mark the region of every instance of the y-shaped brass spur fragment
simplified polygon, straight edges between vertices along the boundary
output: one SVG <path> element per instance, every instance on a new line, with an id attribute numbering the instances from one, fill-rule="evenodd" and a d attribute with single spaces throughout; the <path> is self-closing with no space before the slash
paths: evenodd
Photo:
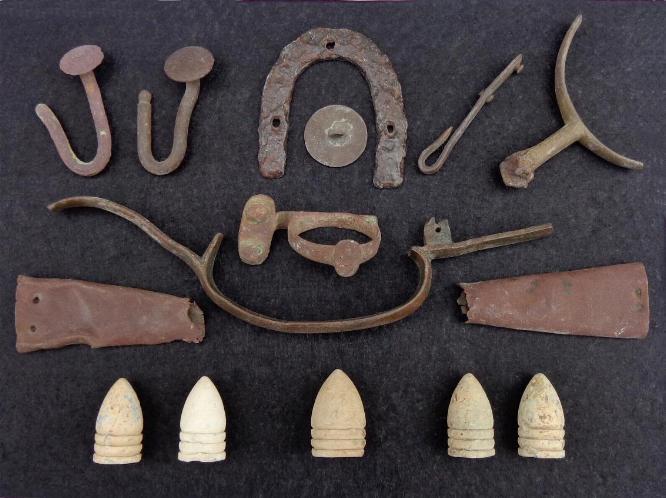
<path id="1" fill-rule="evenodd" d="M 418 159 L 418 167 L 422 173 L 430 175 L 437 173 L 443 166 L 455 146 L 471 123 L 481 110 L 484 105 L 491 102 L 494 98 L 496 92 L 503 83 L 514 73 L 520 73 L 523 69 L 523 56 L 519 53 L 493 81 L 489 86 L 480 93 L 477 101 L 473 107 L 455 131 L 450 140 L 448 140 L 453 128 L 449 127 L 430 145 L 423 150 Z M 429 166 L 426 162 L 435 151 L 445 143 L 447 142 L 435 163 Z"/>
<path id="2" fill-rule="evenodd" d="M 547 224 L 475 238 L 460 242 L 452 242 L 447 220 L 437 224 L 433 218 L 424 227 L 425 246 L 411 248 L 409 255 L 419 269 L 419 282 L 417 290 L 405 303 L 385 311 L 360 317 L 326 321 L 295 321 L 279 319 L 255 312 L 238 304 L 220 291 L 213 278 L 214 263 L 223 238 L 223 234 L 217 233 L 202 256 L 172 239 L 144 217 L 124 206 L 102 198 L 94 197 L 72 197 L 60 200 L 48 206 L 51 211 L 57 212 L 68 208 L 89 207 L 107 211 L 126 220 L 135 225 L 166 250 L 180 259 L 195 273 L 204 291 L 215 304 L 232 315 L 255 326 L 284 333 L 333 333 L 367 329 L 396 322 L 412 314 L 419 309 L 429 294 L 432 281 L 432 260 L 459 256 L 469 253 L 538 239 L 550 235 L 553 230 L 552 225 Z"/>
<path id="3" fill-rule="evenodd" d="M 168 157 L 162 161 L 157 161 L 152 154 L 152 140 L 151 93 L 145 89 L 140 92 L 137 110 L 137 143 L 140 162 L 146 170 L 156 175 L 165 175 L 171 173 L 179 167 L 185 156 L 187 148 L 188 131 L 191 116 L 198 99 L 200 88 L 200 80 L 211 72 L 214 62 L 214 58 L 210 51 L 202 47 L 194 46 L 188 46 L 180 49 L 170 55 L 165 62 L 164 71 L 171 80 L 186 83 L 186 88 L 178 109 L 174 128 L 172 148 Z"/>
<path id="4" fill-rule="evenodd" d="M 37 115 L 46 127 L 62 160 L 69 169 L 80 176 L 94 176 L 101 172 L 107 165 L 111 156 L 111 133 L 100 90 L 93 71 L 102 63 L 104 55 L 100 47 L 93 45 L 84 45 L 72 49 L 63 56 L 60 62 L 60 69 L 66 74 L 80 77 L 86 93 L 96 130 L 96 134 L 98 142 L 96 155 L 92 161 L 86 162 L 80 160 L 74 152 L 60 122 L 51 109 L 45 104 L 41 103 L 36 106 L 35 111 Z"/>
<path id="5" fill-rule="evenodd" d="M 246 202 L 243 212 L 239 231 L 238 250 L 241 260 L 247 264 L 256 265 L 263 263 L 269 254 L 273 233 L 278 229 L 287 229 L 290 246 L 302 256 L 310 260 L 333 266 L 338 275 L 345 277 L 353 276 L 361 264 L 366 262 L 376 255 L 381 241 L 381 235 L 377 218 L 371 215 L 361 215 L 346 213 L 301 212 L 289 211 L 276 212 L 275 204 L 272 198 L 266 195 L 254 195 Z M 362 245 L 353 240 L 341 240 L 336 245 L 316 244 L 301 237 L 302 232 L 325 227 L 344 228 L 362 233 L 371 239 Z"/>
<path id="6" fill-rule="evenodd" d="M 568 92 L 565 79 L 565 70 L 566 60 L 571 43 L 575 34 L 582 22 L 582 15 L 578 15 L 569 28 L 561 44 L 557 58 L 555 72 L 555 90 L 557 102 L 565 125 L 540 143 L 528 149 L 517 152 L 507 157 L 500 165 L 502 179 L 507 186 L 526 188 L 533 179 L 536 169 L 564 149 L 575 142 L 579 142 L 595 154 L 609 162 L 618 166 L 630 169 L 639 170 L 643 169 L 643 163 L 626 157 L 612 150 L 595 137 L 585 125 L 575 109 Z"/>

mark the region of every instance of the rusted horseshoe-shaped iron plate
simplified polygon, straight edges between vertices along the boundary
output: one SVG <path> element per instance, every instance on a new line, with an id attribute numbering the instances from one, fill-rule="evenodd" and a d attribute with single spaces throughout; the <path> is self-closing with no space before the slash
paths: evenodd
<path id="1" fill-rule="evenodd" d="M 341 59 L 350 62 L 358 67 L 369 85 L 375 111 L 378 136 L 373 184 L 378 188 L 395 188 L 402 184 L 404 176 L 404 158 L 406 153 L 407 121 L 404 111 L 401 87 L 390 60 L 370 39 L 359 33 L 346 29 L 316 28 L 305 33 L 284 48 L 267 77 L 263 90 L 259 129 L 259 146 L 258 161 L 262 176 L 269 178 L 279 178 L 284 176 L 290 107 L 295 83 L 301 73 L 309 66 L 320 61 Z"/>

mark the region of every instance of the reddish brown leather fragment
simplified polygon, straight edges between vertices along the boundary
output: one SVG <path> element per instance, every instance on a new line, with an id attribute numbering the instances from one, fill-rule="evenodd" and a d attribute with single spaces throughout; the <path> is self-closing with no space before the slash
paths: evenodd
<path id="1" fill-rule="evenodd" d="M 645 338 L 649 329 L 649 304 L 647 275 L 643 263 L 630 263 L 581 270 L 533 275 L 471 283 L 460 283 L 463 292 L 459 301 L 467 315 L 467 323 L 481 324 L 514 329 L 563 334 L 618 338 Z"/>
<path id="2" fill-rule="evenodd" d="M 197 305 L 189 299 L 138 289 L 65 279 L 36 278 L 20 275 L 17 280 L 15 315 L 16 335 L 16 350 L 21 353 L 58 348 L 74 344 L 86 344 L 94 348 L 112 346 L 161 344 L 177 340 L 197 343 L 202 341 L 205 334 L 203 313 Z"/>

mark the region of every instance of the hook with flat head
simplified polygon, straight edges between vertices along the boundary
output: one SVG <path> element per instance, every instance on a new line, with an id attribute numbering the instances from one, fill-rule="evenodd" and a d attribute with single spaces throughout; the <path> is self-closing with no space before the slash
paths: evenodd
<path id="1" fill-rule="evenodd" d="M 84 45 L 72 49 L 63 56 L 60 62 L 60 69 L 66 74 L 80 77 L 86 93 L 95 126 L 98 143 L 95 157 L 89 162 L 82 161 L 74 152 L 60 122 L 51 109 L 45 104 L 41 103 L 36 106 L 35 111 L 39 118 L 46 127 L 62 160 L 69 169 L 80 176 L 94 176 L 106 168 L 111 156 L 111 133 L 100 90 L 93 70 L 100 65 L 104 57 L 103 53 L 100 47 L 93 45 Z"/>
<path id="2" fill-rule="evenodd" d="M 174 129 L 172 148 L 168 157 L 161 161 L 156 160 L 152 153 L 152 109 L 151 105 L 152 95 L 147 89 L 140 92 L 137 110 L 137 143 L 140 162 L 146 170 L 156 175 L 165 175 L 171 173 L 179 167 L 186 155 L 189 125 L 192 113 L 198 99 L 200 87 L 200 80 L 211 71 L 214 63 L 214 58 L 210 51 L 202 47 L 190 46 L 179 49 L 168 57 L 165 63 L 164 71 L 171 80 L 186 83 L 186 88 L 178 108 Z"/>
<path id="3" fill-rule="evenodd" d="M 519 151 L 507 157 L 500 165 L 501 176 L 506 186 L 526 188 L 533 179 L 537 168 L 573 143 L 578 142 L 596 155 L 615 165 L 625 168 L 637 170 L 643 169 L 643 163 L 624 156 L 614 151 L 602 143 L 585 125 L 575 109 L 566 87 L 565 74 L 566 59 L 574 36 L 582 22 L 582 15 L 579 14 L 569 28 L 561 44 L 557 58 L 555 72 L 555 90 L 557 102 L 565 125 L 540 143 L 528 149 Z"/>
<path id="4" fill-rule="evenodd" d="M 477 101 L 473 107 L 452 135 L 453 128 L 449 127 L 430 145 L 423 150 L 418 159 L 418 167 L 422 173 L 430 175 L 437 173 L 443 166 L 455 146 L 471 123 L 481 110 L 484 105 L 491 102 L 494 98 L 495 93 L 499 88 L 512 74 L 521 72 L 524 69 L 522 53 L 515 57 L 493 81 L 489 86 L 480 93 Z M 439 157 L 432 165 L 428 165 L 427 161 L 434 152 L 446 143 Z"/>

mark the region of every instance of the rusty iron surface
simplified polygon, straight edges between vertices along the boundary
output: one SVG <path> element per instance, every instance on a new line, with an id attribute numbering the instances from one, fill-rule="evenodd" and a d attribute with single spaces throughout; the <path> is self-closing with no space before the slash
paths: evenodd
<path id="1" fill-rule="evenodd" d="M 307 212 L 288 211 L 276 212 L 275 203 L 268 195 L 254 195 L 247 201 L 243 211 L 239 231 L 238 250 L 241 260 L 247 264 L 256 265 L 263 263 L 269 255 L 271 243 L 275 229 L 287 229 L 289 245 L 298 253 L 307 259 L 332 266 L 340 276 L 349 277 L 354 275 L 361 264 L 366 262 L 376 255 L 381 241 L 381 234 L 376 216 L 345 213 Z M 301 234 L 310 230 L 326 227 L 341 228 L 357 231 L 367 236 L 371 241 L 361 244 L 353 240 L 342 240 L 334 245 L 314 243 L 303 238 Z"/>
<path id="2" fill-rule="evenodd" d="M 459 302 L 470 323 L 514 329 L 561 334 L 631 339 L 647 337 L 649 327 L 649 300 L 647 275 L 643 263 L 631 263 L 569 271 L 531 275 L 480 282 L 459 284 L 463 290 Z"/>
<path id="3" fill-rule="evenodd" d="M 500 165 L 501 176 L 506 186 L 517 188 L 526 188 L 533 179 L 535 171 L 543 164 L 573 143 L 578 142 L 596 155 L 615 165 L 628 169 L 639 170 L 645 168 L 643 163 L 624 156 L 614 151 L 602 143 L 586 126 L 576 111 L 567 89 L 565 76 L 566 60 L 574 36 L 583 21 L 580 13 L 571 24 L 562 42 L 558 53 L 555 70 L 555 90 L 557 102 L 564 124 L 564 126 L 538 144 L 530 148 L 516 152 L 507 157 Z"/>
<path id="4" fill-rule="evenodd" d="M 223 235 L 219 233 L 215 235 L 202 256 L 172 239 L 142 215 L 122 205 L 103 198 L 82 196 L 62 199 L 48 206 L 51 211 L 56 212 L 71 208 L 84 207 L 99 209 L 123 218 L 136 226 L 162 247 L 185 263 L 196 275 L 204 291 L 217 306 L 234 316 L 255 326 L 284 333 L 333 333 L 360 330 L 377 327 L 398 321 L 416 312 L 427 298 L 432 284 L 432 260 L 450 258 L 478 251 L 535 240 L 551 235 L 553 231 L 552 225 L 547 224 L 475 238 L 459 242 L 453 242 L 444 235 L 449 227 L 446 221 L 438 223 L 432 218 L 424 228 L 425 245 L 412 247 L 408 254 L 419 270 L 419 283 L 415 292 L 406 302 L 388 310 L 365 316 L 323 321 L 295 321 L 276 318 L 253 311 L 235 302 L 220 290 L 213 279 L 213 269 L 216 257 L 222 243 Z"/>
<path id="5" fill-rule="evenodd" d="M 368 83 L 374 106 L 376 118 L 376 127 L 379 135 L 375 158 L 374 185 L 378 188 L 392 188 L 401 186 L 404 178 L 404 158 L 406 153 L 407 121 L 403 107 L 402 90 L 395 71 L 389 59 L 370 39 L 359 33 L 346 29 L 316 28 L 305 33 L 285 47 L 268 75 L 263 89 L 259 128 L 259 146 L 258 161 L 261 174 L 267 178 L 278 178 L 284 175 L 286 159 L 286 145 L 289 123 L 290 107 L 295 83 L 300 74 L 309 66 L 320 61 L 341 59 L 356 65 Z"/>
<path id="6" fill-rule="evenodd" d="M 152 152 L 152 94 L 146 90 L 140 91 L 137 108 L 137 144 L 138 154 L 141 164 L 146 170 L 155 175 L 166 175 L 176 170 L 181 164 L 186 154 L 187 148 L 190 120 L 198 99 L 200 88 L 200 80 L 210 72 L 214 63 L 213 55 L 206 48 L 193 46 L 180 49 L 170 55 L 165 64 L 164 70 L 168 77 L 174 81 L 186 83 L 186 88 L 178 108 L 174 127 L 172 148 L 168 157 L 160 161 L 155 159 Z"/>
<path id="7" fill-rule="evenodd" d="M 345 167 L 358 159 L 366 148 L 367 140 L 367 128 L 361 116 L 349 107 L 341 105 L 329 105 L 318 110 L 311 116 L 306 125 L 304 132 L 304 139 L 307 151 L 317 162 L 330 167 Z"/>
<path id="8" fill-rule="evenodd" d="M 78 344 L 86 344 L 94 348 L 112 346 L 162 344 L 178 340 L 197 343 L 202 341 L 205 334 L 204 317 L 197 304 L 188 299 L 145 290 L 69 279 L 36 278 L 20 275 L 17 280 L 15 312 L 16 322 L 16 350 L 21 353 L 47 349 L 53 349 Z"/>
<path id="9" fill-rule="evenodd" d="M 522 72 L 524 66 L 522 53 L 513 59 L 493 81 L 489 86 L 480 93 L 477 101 L 473 107 L 452 135 L 453 128 L 449 127 L 431 144 L 423 150 L 418 159 L 418 167 L 422 173 L 430 175 L 437 173 L 443 166 L 455 146 L 471 123 L 481 110 L 485 104 L 490 103 L 494 98 L 496 92 L 507 79 L 513 74 Z M 431 155 L 444 144 L 442 151 L 437 159 L 432 165 L 428 165 L 427 162 Z"/>
<path id="10" fill-rule="evenodd" d="M 73 172 L 82 176 L 93 176 L 98 174 L 106 168 L 111 157 L 111 148 L 112 144 L 110 126 L 107 118 L 101 93 L 93 71 L 103 61 L 103 54 L 100 47 L 92 45 L 84 45 L 71 50 L 63 56 L 60 62 L 60 67 L 63 72 L 70 75 L 79 76 L 84 87 L 95 126 L 98 145 L 95 157 L 89 162 L 82 161 L 74 152 L 60 122 L 54 113 L 46 104 L 38 103 L 34 111 L 47 129 L 62 161 Z"/>

